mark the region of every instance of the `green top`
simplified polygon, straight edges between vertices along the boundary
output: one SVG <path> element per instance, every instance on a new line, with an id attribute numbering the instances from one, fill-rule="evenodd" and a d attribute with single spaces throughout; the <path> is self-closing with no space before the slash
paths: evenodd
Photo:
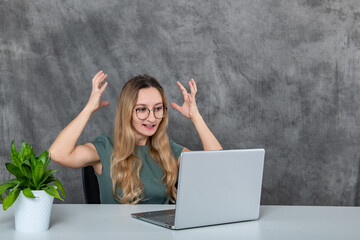
<path id="1" fill-rule="evenodd" d="M 163 171 L 160 165 L 151 158 L 148 153 L 148 145 L 143 146 L 136 146 L 135 149 L 136 154 L 142 161 L 142 167 L 140 171 L 140 178 L 144 187 L 144 200 L 140 201 L 141 204 L 168 204 L 169 200 L 166 195 L 166 184 L 161 181 L 163 177 Z M 110 160 L 113 150 L 113 139 L 105 135 L 101 135 L 92 142 L 94 145 L 99 155 L 102 166 L 102 172 L 100 175 L 96 174 L 98 179 L 100 195 L 100 200 L 102 204 L 114 204 L 118 203 L 114 198 L 112 192 L 112 180 L 110 174 Z M 183 149 L 183 147 L 177 144 L 170 139 L 170 147 L 174 155 L 176 162 Z M 121 195 L 122 193 L 121 189 L 117 185 L 117 194 Z"/>

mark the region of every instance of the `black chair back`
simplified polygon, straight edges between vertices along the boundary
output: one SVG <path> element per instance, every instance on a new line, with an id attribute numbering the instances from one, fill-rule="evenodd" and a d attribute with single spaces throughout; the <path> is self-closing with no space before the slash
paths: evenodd
<path id="1" fill-rule="evenodd" d="M 90 166 L 82 168 L 82 174 L 83 186 L 85 202 L 87 204 L 100 204 L 100 195 L 98 182 L 97 177 L 95 174 L 93 167 Z"/>

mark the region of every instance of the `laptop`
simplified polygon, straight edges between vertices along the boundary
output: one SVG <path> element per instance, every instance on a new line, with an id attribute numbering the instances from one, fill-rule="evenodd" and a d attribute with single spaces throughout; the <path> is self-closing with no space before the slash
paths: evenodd
<path id="1" fill-rule="evenodd" d="M 181 229 L 213 225 L 255 220 L 259 218 L 263 170 L 265 152 L 264 149 L 246 149 L 244 150 L 195 151 L 185 152 L 181 153 L 180 160 L 177 199 L 175 209 L 149 212 L 133 213 L 130 215 L 134 218 L 171 229 Z"/>

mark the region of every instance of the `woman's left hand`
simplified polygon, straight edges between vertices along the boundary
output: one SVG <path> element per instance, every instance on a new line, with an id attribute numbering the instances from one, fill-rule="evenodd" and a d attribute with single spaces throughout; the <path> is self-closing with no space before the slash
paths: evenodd
<path id="1" fill-rule="evenodd" d="M 172 102 L 170 105 L 175 109 L 181 113 L 181 114 L 190 119 L 196 118 L 196 117 L 200 115 L 197 106 L 195 99 L 195 96 L 197 91 L 197 87 L 195 82 L 192 78 L 189 82 L 190 92 L 189 94 L 187 91 L 179 81 L 177 83 L 184 97 L 184 102 L 182 106 L 181 107 L 175 103 Z"/>

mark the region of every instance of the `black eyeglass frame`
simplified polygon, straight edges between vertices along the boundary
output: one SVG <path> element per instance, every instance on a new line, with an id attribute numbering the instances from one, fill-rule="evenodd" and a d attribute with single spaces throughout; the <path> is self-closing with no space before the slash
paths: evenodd
<path id="1" fill-rule="evenodd" d="M 136 113 L 137 118 L 140 120 L 145 120 L 150 116 L 150 112 L 153 112 L 154 117 L 157 119 L 163 119 L 166 115 L 167 109 L 168 108 L 164 106 L 160 106 L 162 107 L 164 112 L 162 117 L 160 118 L 156 117 L 155 115 L 155 111 L 153 111 L 157 108 L 158 108 L 160 107 L 156 107 L 151 110 L 147 107 L 144 106 L 136 108 L 134 110 Z M 138 110 L 142 108 L 145 108 L 149 111 L 147 111 L 148 113 L 146 117 L 144 118 L 143 119 L 138 116 Z"/>

